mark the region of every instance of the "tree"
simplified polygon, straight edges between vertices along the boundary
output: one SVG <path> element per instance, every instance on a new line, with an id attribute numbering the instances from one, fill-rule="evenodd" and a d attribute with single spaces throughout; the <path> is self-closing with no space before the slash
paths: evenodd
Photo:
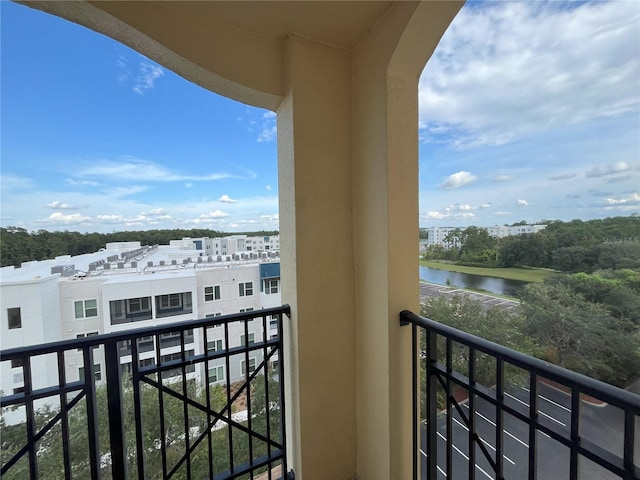
<path id="1" fill-rule="evenodd" d="M 497 239 L 489 234 L 487 229 L 473 226 L 464 230 L 461 236 L 460 261 L 466 263 L 488 265 L 493 265 L 494 263 L 497 241 Z"/>
<path id="2" fill-rule="evenodd" d="M 142 434 L 146 470 L 150 478 L 160 478 L 162 470 L 162 453 L 160 449 L 160 439 L 164 438 L 167 467 L 172 469 L 185 452 L 187 435 L 192 445 L 196 437 L 209 428 L 207 414 L 189 405 L 188 412 L 188 431 L 185 432 L 184 403 L 168 394 L 163 392 L 163 412 L 161 412 L 157 389 L 143 383 L 140 387 Z M 90 466 L 88 454 L 88 434 L 86 404 L 83 399 L 69 411 L 69 448 L 74 478 L 90 478 Z M 64 479 L 64 473 L 61 435 L 62 431 L 59 423 L 41 439 L 37 448 L 39 478 L 54 479 Z M 133 389 L 129 381 L 124 379 L 122 391 L 122 399 L 129 478 L 136 478 L 137 472 L 136 466 L 135 411 L 133 399 Z M 2 433 L 0 453 L 3 464 L 27 442 L 25 422 L 7 426 L 4 417 L 0 417 L 0 426 Z M 264 376 L 258 375 L 251 384 L 251 396 L 253 404 L 252 429 L 266 436 L 266 393 Z M 208 442 L 205 438 L 191 454 L 191 476 L 187 476 L 186 465 L 182 465 L 172 478 L 180 479 L 197 478 L 210 478 Z M 100 452 L 100 459 L 109 458 L 109 439 L 106 386 L 96 387 L 96 399 Z M 229 471 L 229 458 L 228 427 L 212 431 L 214 474 Z M 279 384 L 269 376 L 269 412 L 271 435 L 277 437 L 279 430 Z M 233 456 L 235 465 L 247 462 L 249 451 L 247 434 L 233 427 Z M 219 413 L 226 404 L 226 393 L 220 385 L 209 385 L 209 406 Z M 29 478 L 29 465 L 27 457 L 23 457 L 3 478 L 7 480 Z M 186 396 L 206 406 L 207 399 L 206 389 L 192 381 L 188 381 Z M 46 405 L 35 412 L 36 428 L 41 428 L 58 413 L 58 409 Z M 253 446 L 254 457 L 267 454 L 267 446 L 261 441 L 254 439 Z M 111 478 L 111 467 L 109 461 L 102 461 L 100 467 L 102 476 Z M 182 395 L 183 382 L 164 385 Z M 159 430 L 161 414 L 164 421 L 164 430 Z"/>
<path id="3" fill-rule="evenodd" d="M 640 372 L 640 352 L 638 348 L 640 341 L 638 330 L 629 320 L 612 316 L 604 306 L 590 301 L 564 284 L 528 284 L 522 292 L 522 308 L 525 318 L 524 332 L 531 337 L 533 341 L 543 348 L 542 358 L 558 365 L 618 386 L 624 386 Z"/>

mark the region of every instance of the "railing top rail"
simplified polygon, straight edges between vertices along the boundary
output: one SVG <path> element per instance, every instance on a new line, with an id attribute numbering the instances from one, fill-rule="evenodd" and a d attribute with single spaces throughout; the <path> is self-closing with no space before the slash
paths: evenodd
<path id="1" fill-rule="evenodd" d="M 123 341 L 133 338 L 166 333 L 204 327 L 212 327 L 238 321 L 243 321 L 264 316 L 280 314 L 290 315 L 290 306 L 285 304 L 281 306 L 239 313 L 235 313 L 218 317 L 174 322 L 160 325 L 137 328 L 133 326 L 127 330 L 76 339 L 72 339 L 0 350 L 0 360 L 5 361 L 30 356 L 42 355 L 64 350 L 79 349 L 101 345 L 105 343 Z"/>
<path id="2" fill-rule="evenodd" d="M 581 392 L 595 397 L 620 408 L 631 408 L 636 415 L 640 415 L 640 396 L 628 391 L 594 379 L 506 347 L 424 317 L 418 315 L 410 311 L 406 310 L 400 313 L 400 321 L 401 325 L 413 324 L 435 332 L 478 350 L 503 359 L 509 363 L 533 372 L 546 378 L 571 388 L 576 388 Z"/>

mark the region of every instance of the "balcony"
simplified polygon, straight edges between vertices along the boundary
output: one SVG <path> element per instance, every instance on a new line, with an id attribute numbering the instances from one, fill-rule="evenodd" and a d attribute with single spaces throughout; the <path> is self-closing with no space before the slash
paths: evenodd
<path id="1" fill-rule="evenodd" d="M 284 316 L 289 314 L 288 306 L 259 311 L 86 338 L 1 351 L 2 361 L 22 370 L 23 390 L 0 398 L 0 405 L 9 422 L 3 423 L 2 478 L 51 478 L 54 471 L 65 478 L 258 478 L 262 480 L 295 476 L 288 468 L 285 445 L 284 354 L 282 336 Z M 533 358 L 403 310 L 399 324 L 411 327 L 412 344 L 413 438 L 413 478 L 565 479 L 640 478 L 640 396 Z M 57 384 L 35 385 L 34 369 L 44 361 L 56 364 Z M 80 350 L 83 356 L 80 378 L 74 380 L 68 360 Z M 179 354 L 164 355 L 163 344 L 168 334 L 179 339 Z M 205 348 L 216 335 L 222 336 L 214 342 L 231 348 Z M 140 345 L 153 341 L 153 357 Z M 98 376 L 103 364 L 107 374 Z M 242 365 L 234 374 L 233 363 Z M 102 366 L 90 370 L 83 365 Z M 234 346 L 234 334 L 241 340 Z M 194 339 L 200 348 L 193 350 Z"/>
<path id="2" fill-rule="evenodd" d="M 283 370 L 286 362 L 282 349 L 282 332 L 284 316 L 289 314 L 289 308 L 284 306 L 260 311 L 178 323 L 2 351 L 2 362 L 11 365 L 13 371 L 21 370 L 23 385 L 12 394 L 0 397 L 3 418 L 1 478 L 210 478 L 218 480 L 229 478 L 281 478 L 286 471 Z M 57 378 L 44 383 L 37 373 L 45 365 L 52 366 Z M 212 350 L 204 347 L 215 334 L 228 348 Z M 254 341 L 245 346 L 237 339 L 252 332 Z M 168 336 L 179 342 L 166 345 Z M 148 342 L 154 344 L 150 356 Z M 81 354 L 82 361 L 74 361 Z"/>
<path id="3" fill-rule="evenodd" d="M 640 479 L 640 396 L 542 361 L 414 314 L 404 310 L 400 316 L 400 325 L 411 327 L 413 350 L 413 478 L 546 479 Z"/>

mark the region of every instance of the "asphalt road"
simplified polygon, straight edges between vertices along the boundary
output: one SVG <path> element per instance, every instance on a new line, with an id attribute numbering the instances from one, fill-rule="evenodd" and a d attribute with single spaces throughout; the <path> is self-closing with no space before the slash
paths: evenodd
<path id="1" fill-rule="evenodd" d="M 619 409 L 605 404 L 596 405 L 582 401 L 580 407 L 580 435 L 604 449 L 621 456 L 623 443 L 623 417 Z M 513 416 L 505 413 L 503 417 L 503 460 L 504 478 L 516 480 L 528 478 L 529 448 L 529 430 L 527 425 Z M 452 426 L 452 474 L 446 477 L 446 442 L 447 434 L 444 416 L 438 420 L 438 479 L 468 480 L 468 434 L 467 423 L 458 413 L 454 411 Z M 542 432 L 536 432 L 536 460 L 537 478 L 541 480 L 564 480 L 569 478 L 569 449 Z M 571 413 L 569 395 L 545 384 L 539 384 L 538 399 L 539 419 L 556 432 L 569 436 Z M 478 399 L 476 403 L 475 422 L 476 432 L 494 460 L 496 439 L 495 410 L 488 402 Z M 609 480 L 617 477 L 583 457 L 579 465 L 579 479 L 584 480 Z M 505 402 L 514 409 L 528 416 L 529 393 L 526 389 L 518 388 L 506 395 Z M 495 479 L 494 471 L 478 446 L 475 446 L 475 479 Z M 422 428 L 421 454 L 422 462 L 422 478 L 426 478 L 426 429 Z M 466 418 L 470 414 L 466 402 L 461 407 Z M 640 443 L 636 442 L 636 458 L 640 459 Z M 640 420 L 636 418 L 636 431 L 640 431 Z"/>
<path id="2" fill-rule="evenodd" d="M 439 296 L 446 296 L 450 297 L 463 295 L 482 302 L 486 308 L 497 306 L 500 306 L 504 308 L 511 309 L 520 304 L 519 302 L 506 299 L 488 294 L 473 292 L 455 287 L 451 287 L 425 282 L 420 282 L 420 290 L 421 300 Z"/>

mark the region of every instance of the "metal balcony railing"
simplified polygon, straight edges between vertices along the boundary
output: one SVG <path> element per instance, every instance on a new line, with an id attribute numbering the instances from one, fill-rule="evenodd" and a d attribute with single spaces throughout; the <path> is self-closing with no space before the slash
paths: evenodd
<path id="1" fill-rule="evenodd" d="M 415 426 L 413 437 L 413 479 L 566 479 L 577 480 L 640 479 L 640 396 L 501 346 L 404 310 L 400 315 L 400 325 L 411 325 L 413 349 L 413 421 Z"/>
<path id="2" fill-rule="evenodd" d="M 289 314 L 289 306 L 261 310 L 200 320 L 185 321 L 72 340 L 0 351 L 3 370 L 9 369 L 19 386 L 0 397 L 2 435 L 0 441 L 2 479 L 103 478 L 223 479 L 235 478 L 268 480 L 294 476 L 288 470 L 285 449 L 284 354 L 282 346 L 283 316 Z M 141 338 L 153 340 L 154 349 L 139 349 Z M 255 342 L 243 346 L 239 338 L 252 332 Z M 180 339 L 167 347 L 162 340 L 168 336 Z M 223 348 L 207 349 L 212 339 Z"/>

